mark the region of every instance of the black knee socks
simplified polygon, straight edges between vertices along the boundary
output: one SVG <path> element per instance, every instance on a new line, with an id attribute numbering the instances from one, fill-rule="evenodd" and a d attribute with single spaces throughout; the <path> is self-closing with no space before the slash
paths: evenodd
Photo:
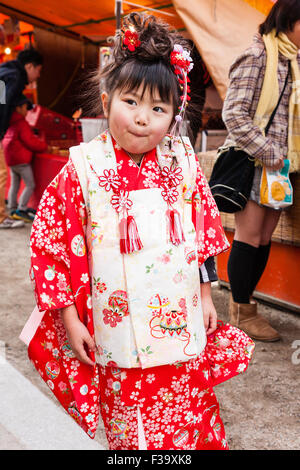
<path id="1" fill-rule="evenodd" d="M 250 303 L 250 297 L 262 274 L 267 263 L 270 249 L 270 243 L 265 246 L 262 245 L 257 248 L 246 243 L 234 240 L 228 262 L 227 269 L 233 298 L 234 302 L 241 303 Z"/>
<path id="2" fill-rule="evenodd" d="M 233 240 L 232 246 L 227 267 L 228 275 L 234 302 L 241 303 L 250 303 L 250 287 L 252 284 L 252 277 L 254 268 L 254 264 L 258 248 L 252 246 L 243 242 Z"/>
<path id="3" fill-rule="evenodd" d="M 256 257 L 253 271 L 252 282 L 250 286 L 250 294 L 251 296 L 262 275 L 264 271 L 268 261 L 270 251 L 271 243 L 270 241 L 268 245 L 260 245 L 256 254 Z"/>

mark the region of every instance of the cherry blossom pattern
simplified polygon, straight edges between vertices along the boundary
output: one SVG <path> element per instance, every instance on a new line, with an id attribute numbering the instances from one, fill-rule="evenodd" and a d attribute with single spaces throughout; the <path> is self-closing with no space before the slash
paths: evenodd
<path id="1" fill-rule="evenodd" d="M 192 360 L 187 363 L 170 366 L 153 367 L 142 371 L 135 369 L 126 370 L 125 374 L 121 373 L 118 377 L 117 394 L 113 386 L 116 379 L 113 368 L 105 367 L 100 367 L 100 393 L 104 402 L 101 408 L 102 417 L 110 450 L 129 450 L 138 449 L 138 435 L 137 410 L 140 409 L 147 447 L 148 450 L 198 450 L 227 449 L 228 447 L 217 401 L 211 386 L 209 375 L 202 372 L 209 370 L 209 365 L 204 352 L 199 358 Z"/>
<path id="2" fill-rule="evenodd" d="M 57 310 L 76 302 L 79 311 L 89 327 L 92 323 L 91 296 L 89 292 L 90 283 L 87 264 L 84 257 L 75 255 L 70 248 L 70 241 L 80 233 L 84 237 L 84 222 L 87 218 L 82 191 L 73 163 L 70 159 L 66 166 L 44 193 L 32 229 L 31 243 L 32 259 L 31 272 L 34 276 L 36 297 L 40 310 L 47 310 L 29 350 L 29 355 L 39 373 L 72 417 L 91 435 L 96 430 L 98 410 L 100 406 L 109 443 L 111 449 L 138 449 L 137 406 L 140 406 L 148 449 L 181 449 L 176 445 L 182 443 L 182 448 L 204 449 L 227 448 L 223 427 L 218 432 L 218 406 L 211 387 L 246 370 L 254 347 L 241 331 L 225 325 L 222 334 L 219 328 L 215 336 L 209 337 L 206 349 L 197 359 L 181 364 L 144 369 L 121 369 L 120 378 L 114 380 L 113 364 L 101 369 L 101 381 L 97 377 L 97 366 L 93 369 L 80 363 L 72 354 Z M 198 165 L 196 187 L 205 210 L 202 244 L 198 251 L 200 265 L 209 256 L 218 254 L 229 247 L 222 228 L 220 217 L 202 171 Z M 137 185 L 132 190 L 147 187 L 143 184 L 146 178 L 138 169 L 129 165 L 130 159 L 122 149 L 116 152 L 117 161 L 124 160 L 122 171 L 125 175 L 132 170 L 130 181 Z M 111 423 L 114 418 L 127 423 L 127 427 L 121 438 Z M 58 361 L 60 370 L 56 378 L 49 377 L 50 371 L 55 372 L 55 367 L 50 365 L 47 375 L 46 364 L 50 361 Z M 75 293 L 80 292 L 77 298 L 68 290 L 60 291 L 59 287 L 70 286 L 70 278 Z M 53 242 L 52 229 L 59 230 L 59 240 Z M 187 430 L 191 439 L 177 439 L 180 433 L 185 434 Z M 108 379 L 120 382 L 121 387 L 118 393 L 114 393 L 120 384 L 107 383 Z M 159 172 L 158 164 L 153 154 L 153 167 Z M 98 345 L 102 353 L 109 357 L 110 352 Z M 210 226 L 216 230 L 215 238 L 211 238 Z M 53 211 L 54 221 L 50 215 L 48 201 Z M 66 299 L 60 300 L 59 293 L 66 294 Z M 198 439 L 194 438 L 194 427 L 199 435 Z M 155 184 L 159 189 L 160 183 L 157 177 Z M 193 212 L 197 211 L 192 197 Z M 82 309 L 88 308 L 83 316 Z M 115 319 L 116 325 L 122 324 Z M 100 139 L 106 139 L 105 133 Z M 56 282 L 64 280 L 58 286 Z M 99 394 L 98 384 L 102 390 Z"/>

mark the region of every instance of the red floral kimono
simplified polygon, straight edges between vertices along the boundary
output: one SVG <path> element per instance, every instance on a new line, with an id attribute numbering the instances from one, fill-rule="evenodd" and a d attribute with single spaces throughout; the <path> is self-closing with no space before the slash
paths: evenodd
<path id="1" fill-rule="evenodd" d="M 94 332 L 91 302 L 91 285 L 86 244 L 82 248 L 83 252 L 79 258 L 70 248 L 71 241 L 77 233 L 85 237 L 87 214 L 80 184 L 71 159 L 44 192 L 32 227 L 31 244 L 31 276 L 34 283 L 36 300 L 39 310 L 44 312 L 43 318 L 28 347 L 28 355 L 43 379 L 66 410 L 90 436 L 94 437 L 101 411 L 110 449 L 139 449 L 138 414 L 142 421 L 142 426 L 147 449 L 227 449 L 223 423 L 219 415 L 219 407 L 212 387 L 221 382 L 242 372 L 248 367 L 254 344 L 243 332 L 229 325 L 219 326 L 216 332 L 208 339 L 206 348 L 199 357 L 184 363 L 148 368 L 119 369 L 113 362 L 107 367 L 85 365 L 75 358 L 69 345 L 60 315 L 60 309 L 74 303 L 81 320 L 87 327 L 92 337 Z M 204 208 L 203 242 L 198 253 L 200 265 L 209 257 L 228 249 L 229 245 L 222 228 L 219 214 L 205 178 L 198 164 L 196 187 L 192 197 L 194 222 L 201 203 Z M 127 190 L 131 190 L 160 187 L 160 171 L 154 150 L 146 154 L 139 168 L 122 149 L 115 145 L 115 150 L 119 174 Z M 97 289 L 106 289 L 106 285 L 98 285 Z"/>

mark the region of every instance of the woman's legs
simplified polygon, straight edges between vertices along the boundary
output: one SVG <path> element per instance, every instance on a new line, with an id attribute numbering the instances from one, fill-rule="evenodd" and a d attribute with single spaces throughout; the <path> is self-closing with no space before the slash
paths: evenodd
<path id="1" fill-rule="evenodd" d="M 234 239 L 238 241 L 246 243 L 257 248 L 258 248 L 261 242 L 261 236 L 264 224 L 267 208 L 260 206 L 253 201 L 250 200 L 246 205 L 245 210 L 235 213 L 235 234 Z"/>
<path id="2" fill-rule="evenodd" d="M 265 209 L 259 206 L 252 201 L 249 200 L 244 210 L 235 214 L 235 223 L 236 227 L 234 239 L 228 262 L 228 275 L 231 287 L 232 294 L 234 302 L 243 303 L 249 303 L 251 291 L 256 255 L 260 244 L 261 234 L 264 225 Z"/>
<path id="3" fill-rule="evenodd" d="M 266 207 L 262 207 L 252 201 L 248 201 L 247 205 L 243 211 L 236 213 L 235 218 L 236 229 L 232 248 L 228 263 L 228 273 L 230 281 L 232 285 L 233 299 L 242 303 L 248 303 L 247 295 L 251 296 L 254 289 L 262 276 L 268 260 L 272 235 L 278 223 L 281 212 Z M 238 297 L 242 297 L 241 301 Z"/>
<path id="4" fill-rule="evenodd" d="M 279 339 L 279 335 L 262 317 L 257 315 L 256 308 L 256 304 L 251 304 L 249 299 L 263 272 L 267 263 L 270 247 L 270 240 L 278 222 L 280 216 L 280 212 L 264 207 L 261 207 L 253 201 L 249 201 L 243 211 L 236 213 L 235 219 L 236 225 L 236 229 L 232 248 L 228 262 L 228 275 L 232 293 L 232 297 L 230 305 L 230 318 L 232 323 L 246 331 L 252 338 L 267 341 L 273 341 Z"/>
<path id="5" fill-rule="evenodd" d="M 232 295 L 234 302 L 245 304 L 250 303 L 250 293 L 252 284 L 254 265 L 258 248 L 246 243 L 234 239 L 228 261 L 227 270 L 231 288 Z"/>
<path id="6" fill-rule="evenodd" d="M 250 287 L 249 291 L 251 297 L 264 271 L 268 261 L 270 250 L 271 245 L 271 241 L 265 245 L 262 244 L 258 247 L 255 258 L 254 263 L 251 282 L 250 283 Z"/>
<path id="7" fill-rule="evenodd" d="M 278 223 L 281 213 L 281 211 L 266 208 L 266 211 L 263 224 L 261 235 L 260 244 L 257 252 L 255 261 L 250 292 L 250 296 L 252 294 L 262 275 L 264 271 L 268 261 L 270 251 L 271 243 L 271 239 L 274 231 Z"/>

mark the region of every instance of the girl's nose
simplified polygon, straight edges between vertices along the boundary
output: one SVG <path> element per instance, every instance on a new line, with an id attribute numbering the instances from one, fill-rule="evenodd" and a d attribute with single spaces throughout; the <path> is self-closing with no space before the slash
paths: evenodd
<path id="1" fill-rule="evenodd" d="M 148 121 L 147 117 L 145 113 L 139 113 L 136 117 L 135 119 L 135 123 L 140 126 L 144 126 L 143 127 L 147 125 Z"/>

